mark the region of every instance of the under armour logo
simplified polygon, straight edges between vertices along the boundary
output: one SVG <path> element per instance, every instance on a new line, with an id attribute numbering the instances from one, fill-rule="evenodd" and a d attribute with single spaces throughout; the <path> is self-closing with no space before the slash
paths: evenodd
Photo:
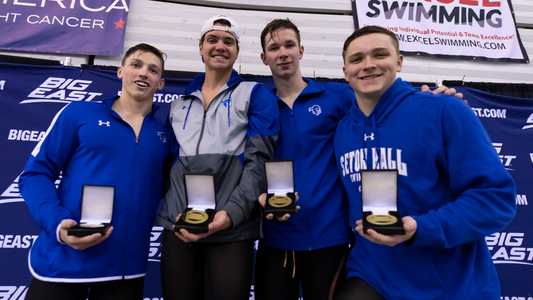
<path id="1" fill-rule="evenodd" d="M 313 114 L 317 116 L 322 113 L 321 108 L 319 105 L 318 105 L 314 105 L 308 109 L 308 111 L 313 113 Z"/>
<path id="2" fill-rule="evenodd" d="M 98 125 L 101 126 L 105 124 L 106 125 L 108 126 L 106 127 L 110 127 L 110 121 L 104 122 L 101 120 L 97 121 L 99 122 Z"/>
<path id="3" fill-rule="evenodd" d="M 182 110 L 185 110 L 186 108 L 185 104 L 182 108 Z"/>
<path id="4" fill-rule="evenodd" d="M 371 134 L 367 136 L 368 135 L 364 134 L 364 139 L 366 142 L 367 138 L 370 138 L 372 140 L 374 140 L 374 133 Z"/>
<path id="5" fill-rule="evenodd" d="M 231 101 L 229 98 L 222 102 L 223 106 L 224 104 L 224 107 L 228 108 L 231 103 Z"/>
<path id="6" fill-rule="evenodd" d="M 159 132 L 157 133 L 160 138 L 162 142 L 162 143 L 166 143 L 167 139 L 166 136 L 164 132 Z"/>

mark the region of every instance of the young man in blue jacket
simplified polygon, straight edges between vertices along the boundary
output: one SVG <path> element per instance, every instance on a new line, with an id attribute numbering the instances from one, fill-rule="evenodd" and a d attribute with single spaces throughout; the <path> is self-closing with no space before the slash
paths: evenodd
<path id="1" fill-rule="evenodd" d="M 271 70 L 276 87 L 275 91 L 281 118 L 281 130 L 276 146 L 276 159 L 293 159 L 295 177 L 295 189 L 299 195 L 298 205 L 300 209 L 294 216 L 287 215 L 277 218 L 270 214 L 266 216 L 270 221 L 263 222 L 264 238 L 260 241 L 256 260 L 255 279 L 255 297 L 259 300 L 294 300 L 298 299 L 301 285 L 303 297 L 307 300 L 331 299 L 342 285 L 346 276 L 344 267 L 347 256 L 351 230 L 348 219 L 348 200 L 338 173 L 334 155 L 334 134 L 338 123 L 348 111 L 355 99 L 354 93 L 346 83 L 318 82 L 302 77 L 299 62 L 305 51 L 300 42 L 300 31 L 294 23 L 287 19 L 275 19 L 265 26 L 261 35 L 262 54 L 261 59 Z M 455 94 L 455 90 L 441 87 L 435 93 Z M 266 193 L 259 198 L 262 205 L 266 203 Z M 425 85 L 424 90 L 430 90 Z"/>
<path id="2" fill-rule="evenodd" d="M 163 183 L 165 160 L 170 157 L 172 136 L 170 131 L 154 117 L 154 112 L 159 108 L 152 103 L 155 92 L 163 87 L 164 53 L 147 44 L 139 44 L 128 50 L 116 75 L 123 80 L 121 96 L 107 98 L 100 102 L 73 102 L 64 107 L 55 117 L 45 136 L 34 149 L 20 179 L 20 190 L 30 212 L 42 231 L 30 252 L 29 266 L 33 278 L 25 299 L 47 300 L 142 299 L 151 228 L 155 220 L 157 207 L 164 191 Z M 111 226 L 103 235 L 96 233 L 83 237 L 68 235 L 68 230 L 80 222 L 82 191 L 84 185 L 97 185 L 114 186 L 115 190 Z M 56 190 L 55 182 L 62 173 L 61 182 Z"/>
<path id="3" fill-rule="evenodd" d="M 465 103 L 443 95 L 431 98 L 395 76 L 402 70 L 403 57 L 399 53 L 399 43 L 394 33 L 378 26 L 368 26 L 355 31 L 345 42 L 343 52 L 345 78 L 353 89 L 357 100 L 338 126 L 335 138 L 335 155 L 341 177 L 349 197 L 351 220 L 356 220 L 357 242 L 351 252 L 347 265 L 348 280 L 336 299 L 500 299 L 498 276 L 483 237 L 503 229 L 515 215 L 515 183 L 504 168 L 479 120 Z M 363 232 L 360 175 L 363 169 L 398 169 L 398 211 L 402 218 L 405 235 L 382 235 L 372 229 Z"/>
<path id="4" fill-rule="evenodd" d="M 264 238 L 259 243 L 255 273 L 255 297 L 259 300 L 269 299 L 292 300 L 298 299 L 301 283 L 303 296 L 306 300 L 319 299 L 328 299 L 345 278 L 342 272 L 350 241 L 350 229 L 348 219 L 348 203 L 336 167 L 333 150 L 333 137 L 337 124 L 346 113 L 354 100 L 354 95 L 347 84 L 339 83 L 318 83 L 306 78 L 302 78 L 299 62 L 305 50 L 300 44 L 300 34 L 298 28 L 290 20 L 284 19 L 272 20 L 262 31 L 261 40 L 263 51 L 261 57 L 265 65 L 270 67 L 276 87 L 275 93 L 281 117 L 281 131 L 276 146 L 276 159 L 293 159 L 295 188 L 299 196 L 298 204 L 300 208 L 296 214 L 275 219 L 271 214 L 266 217 L 271 220 L 263 222 Z M 259 201 L 264 205 L 267 194 L 263 194 Z"/>

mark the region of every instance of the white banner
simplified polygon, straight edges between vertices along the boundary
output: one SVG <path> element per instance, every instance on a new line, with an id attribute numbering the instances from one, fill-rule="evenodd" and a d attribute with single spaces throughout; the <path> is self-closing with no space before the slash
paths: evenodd
<path id="1" fill-rule="evenodd" d="M 512 12 L 511 0 L 417 0 L 397 1 L 357 0 L 352 2 L 355 29 L 370 25 L 377 25 L 395 32 L 400 42 L 400 49 L 403 54 L 412 55 L 450 56 L 456 58 L 509 61 L 529 63 L 529 59 L 520 39 Z"/>

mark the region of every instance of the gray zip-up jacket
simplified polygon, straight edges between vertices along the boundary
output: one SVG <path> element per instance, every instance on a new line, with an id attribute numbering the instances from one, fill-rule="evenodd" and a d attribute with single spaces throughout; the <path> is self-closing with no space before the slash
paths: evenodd
<path id="1" fill-rule="evenodd" d="M 262 234 L 260 229 L 261 211 L 257 200 L 260 194 L 266 191 L 266 181 L 263 161 L 274 158 L 275 143 L 280 129 L 279 112 L 275 97 L 263 84 L 245 81 L 233 70 L 230 80 L 221 89 L 205 111 L 201 88 L 206 76 L 202 73 L 196 76 L 186 89 L 183 96 L 172 102 L 169 118 L 180 148 L 178 158 L 171 169 L 171 186 L 166 196 L 166 201 L 157 219 L 157 223 L 170 231 L 178 215 L 182 213 L 187 207 L 183 177 L 184 172 L 208 172 L 214 174 L 217 211 L 225 210 L 233 221 L 233 226 L 202 239 L 198 242 L 226 242 L 261 238 Z"/>

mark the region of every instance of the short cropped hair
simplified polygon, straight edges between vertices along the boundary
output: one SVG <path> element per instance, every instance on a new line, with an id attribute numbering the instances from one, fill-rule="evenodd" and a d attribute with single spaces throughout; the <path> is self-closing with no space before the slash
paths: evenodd
<path id="1" fill-rule="evenodd" d="M 294 31 L 296 35 L 299 47 L 301 42 L 300 32 L 298 28 L 292 21 L 287 18 L 288 19 L 276 19 L 267 24 L 263 30 L 261 34 L 261 44 L 263 52 L 264 54 L 265 52 L 265 45 L 267 41 L 265 41 L 267 34 L 270 34 L 271 39 L 272 38 L 275 32 L 279 29 L 289 29 Z"/>
<path id="2" fill-rule="evenodd" d="M 122 60 L 121 65 L 124 66 L 127 58 L 129 57 L 133 54 L 138 51 L 143 52 L 148 52 L 152 53 L 156 56 L 161 60 L 161 78 L 163 77 L 164 71 L 164 62 L 167 56 L 167 55 L 155 47 L 148 44 L 142 43 L 134 46 L 128 49 Z"/>
<path id="3" fill-rule="evenodd" d="M 345 61 L 345 56 L 348 48 L 351 42 L 357 38 L 363 36 L 371 34 L 378 33 L 388 35 L 391 39 L 394 46 L 398 54 L 400 54 L 399 47 L 399 42 L 397 38 L 396 34 L 382 27 L 378 26 L 365 26 L 353 32 L 346 40 L 344 44 L 342 53 L 343 61 Z"/>

